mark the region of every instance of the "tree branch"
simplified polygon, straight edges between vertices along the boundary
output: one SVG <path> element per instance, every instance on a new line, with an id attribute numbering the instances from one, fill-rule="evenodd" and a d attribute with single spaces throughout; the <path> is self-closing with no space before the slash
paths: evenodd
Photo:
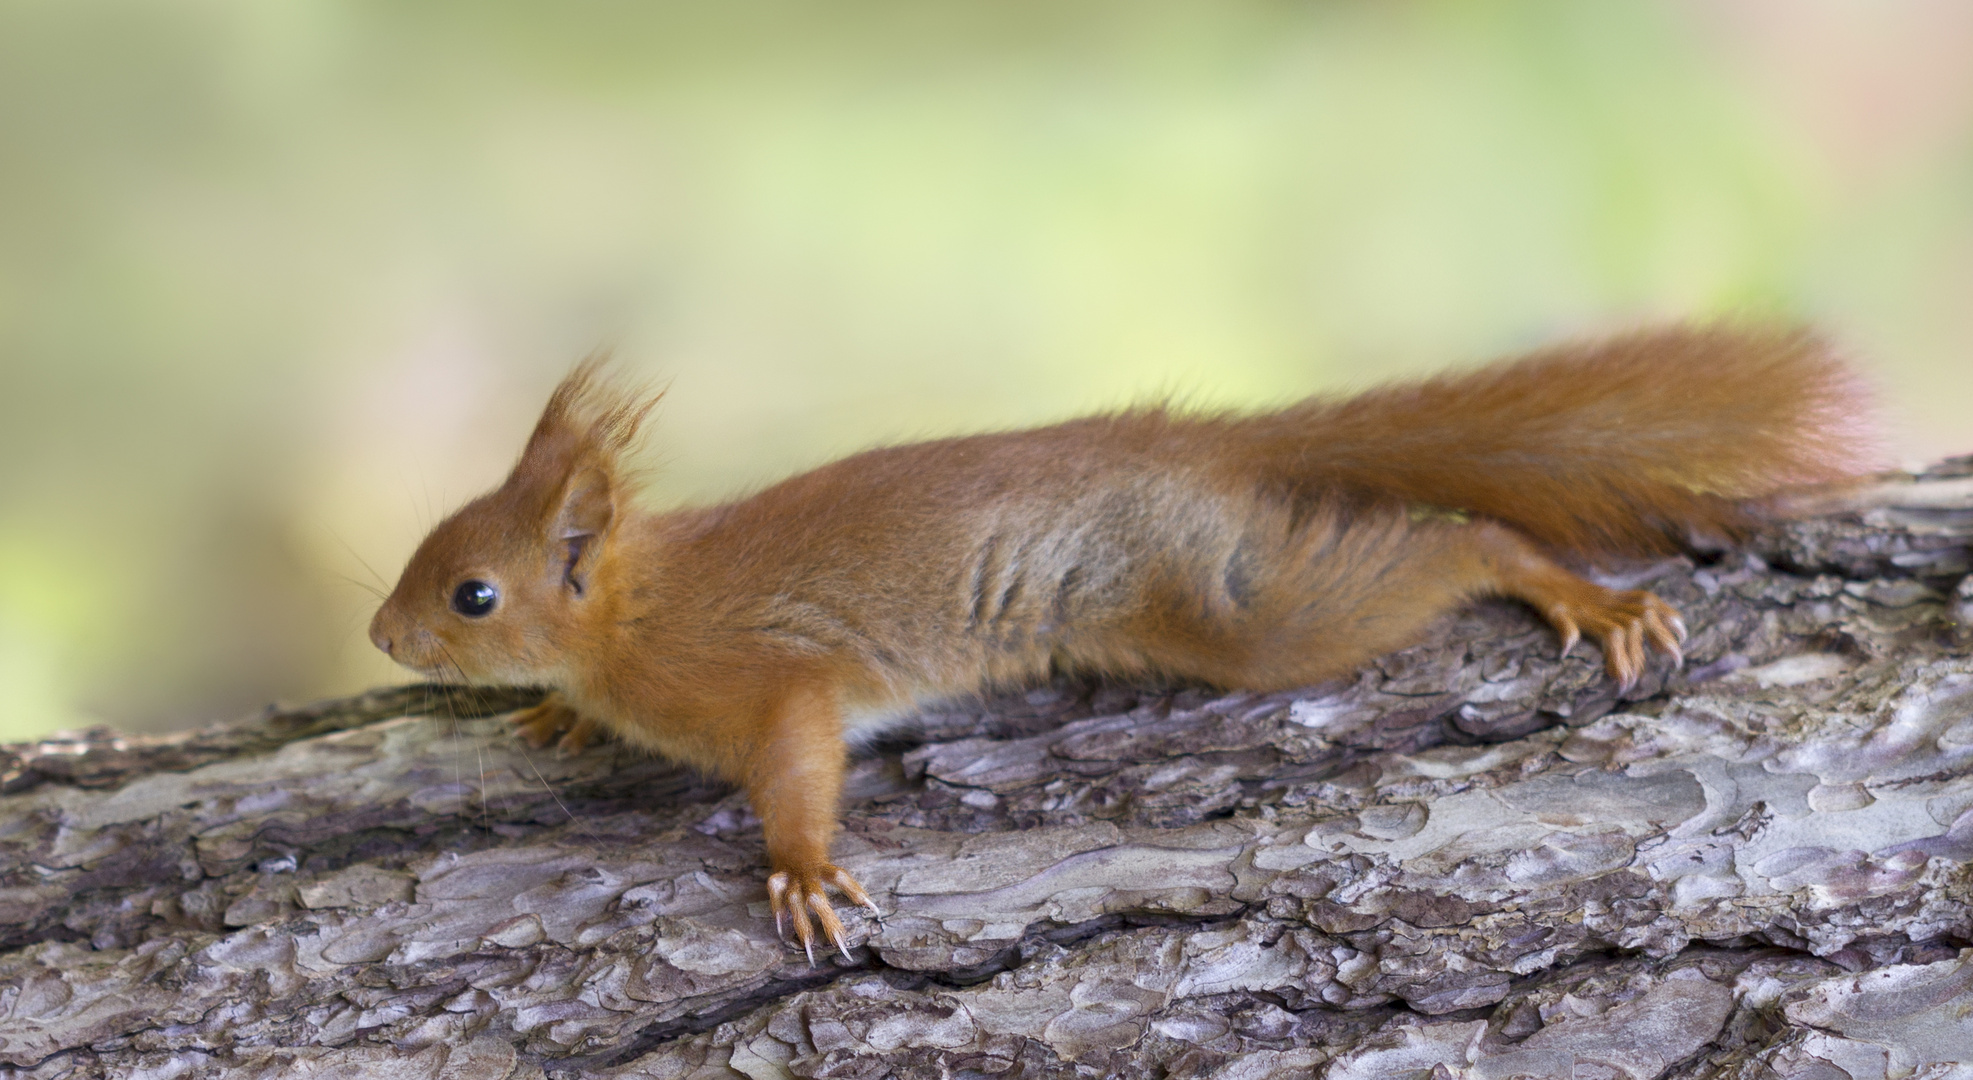
<path id="1" fill-rule="evenodd" d="M 529 694 L 408 687 L 158 739 L 94 731 L 14 748 L 0 762 L 0 1054 L 4 1075 L 509 1077 L 1108 1076 L 1571 1076 L 1899 1076 L 1933 1062 L 1972 1060 L 1973 953 L 1973 630 L 1973 459 L 1865 492 L 1708 566 L 1669 562 L 1631 576 L 1679 606 L 1693 632 L 1685 671 L 1658 669 L 1620 700 L 1591 646 L 1558 659 L 1553 636 L 1519 607 L 1485 603 L 1345 682 L 1276 696 L 1059 684 L 936 712 L 853 767 L 838 860 L 878 897 L 884 916 L 844 910 L 855 954 L 814 967 L 776 940 L 765 902 L 760 831 L 739 794 L 617 747 L 568 758 L 525 750 L 497 717 Z"/>

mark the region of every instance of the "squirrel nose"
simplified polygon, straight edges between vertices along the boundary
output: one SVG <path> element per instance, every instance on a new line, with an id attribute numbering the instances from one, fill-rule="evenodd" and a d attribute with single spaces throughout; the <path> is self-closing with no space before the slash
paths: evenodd
<path id="1" fill-rule="evenodd" d="M 388 656 L 392 654 L 393 642 L 390 636 L 383 632 L 380 628 L 374 626 L 370 629 L 369 636 L 374 645 Z"/>

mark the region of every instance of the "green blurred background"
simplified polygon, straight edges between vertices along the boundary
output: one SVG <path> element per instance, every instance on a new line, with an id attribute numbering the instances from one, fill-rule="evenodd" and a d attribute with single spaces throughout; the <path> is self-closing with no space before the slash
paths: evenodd
<path id="1" fill-rule="evenodd" d="M 1319 4 L 1274 2 L 410 3 L 238 0 L 5 0 L 0 3 L 0 739 L 103 720 L 135 728 L 172 727 L 402 678 L 362 638 L 375 571 L 388 579 L 441 512 L 501 477 L 547 390 L 577 355 L 611 341 L 628 369 L 670 382 L 652 442 L 654 501 L 715 498 L 877 442 L 1045 420 L 1170 392 L 1197 403 L 1258 405 L 1653 318 L 1750 311 L 1816 320 L 1851 346 L 1880 383 L 1901 460 L 1973 449 L 1973 5 L 1913 0 Z"/>

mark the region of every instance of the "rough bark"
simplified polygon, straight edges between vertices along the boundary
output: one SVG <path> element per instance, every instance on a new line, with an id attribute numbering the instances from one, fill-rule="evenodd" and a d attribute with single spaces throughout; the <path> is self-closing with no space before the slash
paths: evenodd
<path id="1" fill-rule="evenodd" d="M 736 792 L 616 748 L 571 757 L 525 752 L 495 714 L 527 699 L 434 688 L 392 690 L 163 739 L 100 731 L 11 748 L 0 781 L 0 1074 L 37 1077 L 1044 1077 L 1817 1077 L 1971 1076 L 1973 1033 L 1973 577 L 1973 458 L 1882 489 L 1709 564 L 1666 562 L 1636 576 L 1679 606 L 1693 630 L 1688 666 L 1617 695 L 1591 646 L 1558 659 L 1552 635 L 1520 608 L 1485 603 L 1344 683 L 1273 695 L 1058 685 L 938 712 L 855 765 L 838 856 L 884 906 L 881 918 L 846 911 L 854 954 L 810 964 L 776 940 L 765 906 L 760 830 Z"/>

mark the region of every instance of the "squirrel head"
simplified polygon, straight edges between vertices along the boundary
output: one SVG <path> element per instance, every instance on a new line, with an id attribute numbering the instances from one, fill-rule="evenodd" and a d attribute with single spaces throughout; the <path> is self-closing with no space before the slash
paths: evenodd
<path id="1" fill-rule="evenodd" d="M 658 396 L 614 388 L 599 376 L 607 358 L 598 355 L 581 362 L 554 391 L 515 468 L 499 487 L 469 503 L 438 524 L 420 544 L 369 626 L 370 640 L 395 661 L 432 679 L 482 684 L 553 685 L 559 682 L 564 653 L 578 641 L 609 591 L 599 577 L 607 572 L 615 536 L 629 503 L 628 479 L 622 461 Z"/>

